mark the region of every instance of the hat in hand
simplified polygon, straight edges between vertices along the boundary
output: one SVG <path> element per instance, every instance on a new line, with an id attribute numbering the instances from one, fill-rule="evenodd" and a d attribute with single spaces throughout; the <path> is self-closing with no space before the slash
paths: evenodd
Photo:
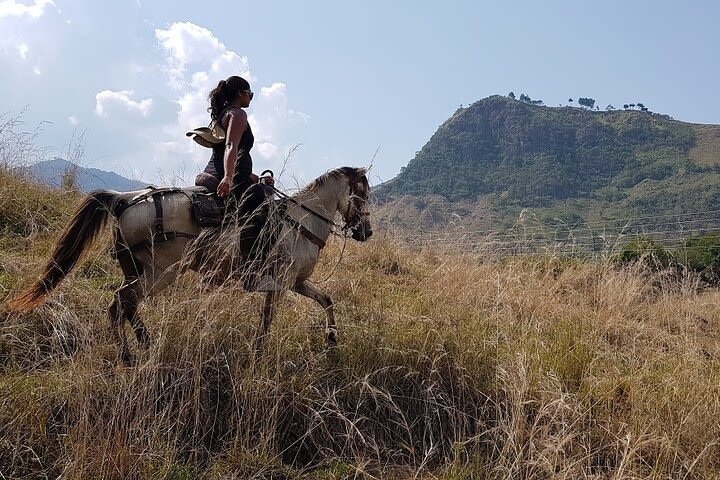
<path id="1" fill-rule="evenodd" d="M 220 131 L 218 128 L 212 129 L 208 127 L 199 127 L 187 132 L 185 136 L 191 137 L 195 142 L 204 147 L 208 148 L 212 148 L 217 145 L 221 144 L 225 142 L 225 137 L 224 132 Z"/>

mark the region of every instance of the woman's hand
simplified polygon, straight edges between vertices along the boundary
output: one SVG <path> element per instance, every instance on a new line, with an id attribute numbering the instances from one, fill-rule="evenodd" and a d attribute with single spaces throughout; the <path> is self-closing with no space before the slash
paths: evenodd
<path id="1" fill-rule="evenodd" d="M 217 194 L 222 198 L 226 196 L 231 190 L 233 184 L 233 180 L 231 176 L 225 176 L 221 181 L 217 189 Z"/>
<path id="2" fill-rule="evenodd" d="M 250 179 L 252 183 L 257 183 L 259 181 L 259 177 L 256 174 L 252 173 L 250 175 Z"/>

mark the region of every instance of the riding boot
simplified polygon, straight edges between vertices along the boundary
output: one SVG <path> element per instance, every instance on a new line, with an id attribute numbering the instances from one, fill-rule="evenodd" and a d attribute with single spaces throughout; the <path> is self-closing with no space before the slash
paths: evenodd
<path id="1" fill-rule="evenodd" d="M 277 280 L 273 270 L 267 267 L 266 263 L 278 235 L 277 226 L 272 224 L 271 218 L 274 207 L 268 200 L 271 196 L 271 192 L 263 185 L 257 184 L 247 190 L 239 209 L 243 214 L 240 220 L 240 234 L 238 240 L 238 246 L 242 257 L 245 261 L 243 269 L 244 286 L 247 291 L 279 291 L 283 290 L 282 283 Z"/>

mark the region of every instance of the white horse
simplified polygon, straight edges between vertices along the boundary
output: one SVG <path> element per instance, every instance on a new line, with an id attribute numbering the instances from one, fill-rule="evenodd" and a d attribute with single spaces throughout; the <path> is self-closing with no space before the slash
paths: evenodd
<path id="1" fill-rule="evenodd" d="M 149 335 L 137 311 L 140 301 L 161 292 L 188 268 L 199 271 L 208 282 L 220 283 L 226 279 L 248 274 L 247 269 L 235 268 L 246 261 L 238 256 L 239 229 L 230 227 L 202 231 L 192 214 L 191 195 L 197 188 L 181 189 L 150 189 L 124 193 L 100 190 L 88 194 L 64 231 L 38 281 L 7 304 L 10 311 L 26 311 L 38 306 L 72 269 L 100 231 L 111 214 L 117 219 L 113 255 L 118 261 L 124 275 L 124 281 L 116 291 L 109 309 L 111 329 L 120 347 L 121 359 L 127 364 L 132 362 L 124 327 L 126 321 L 130 322 L 141 348 L 149 347 Z M 276 240 L 266 262 L 270 267 L 271 285 L 258 288 L 267 291 L 258 342 L 267 334 L 273 318 L 275 306 L 284 291 L 291 290 L 317 301 L 326 312 L 326 339 L 329 347 L 335 346 L 337 333 L 331 298 L 308 281 L 319 258 L 320 252 L 332 231 L 335 217 L 339 211 L 354 240 L 366 241 L 372 234 L 368 210 L 369 185 L 364 168 L 342 167 L 322 175 L 296 194 L 286 199 L 284 206 L 275 217 L 277 228 L 273 230 Z"/>

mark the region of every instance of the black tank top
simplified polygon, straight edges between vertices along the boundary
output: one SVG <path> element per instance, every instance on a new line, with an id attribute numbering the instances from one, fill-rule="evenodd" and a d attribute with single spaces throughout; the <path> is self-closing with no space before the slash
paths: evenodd
<path id="1" fill-rule="evenodd" d="M 238 145 L 237 155 L 233 180 L 233 195 L 241 194 L 251 185 L 252 161 L 250 151 L 254 143 L 254 136 L 248 122 L 245 130 L 242 135 Z M 226 147 L 225 142 L 213 147 L 210 160 L 204 171 L 220 180 L 225 176 L 224 163 L 224 154 Z M 225 115 L 230 110 L 228 109 L 221 114 L 221 121 Z"/>

